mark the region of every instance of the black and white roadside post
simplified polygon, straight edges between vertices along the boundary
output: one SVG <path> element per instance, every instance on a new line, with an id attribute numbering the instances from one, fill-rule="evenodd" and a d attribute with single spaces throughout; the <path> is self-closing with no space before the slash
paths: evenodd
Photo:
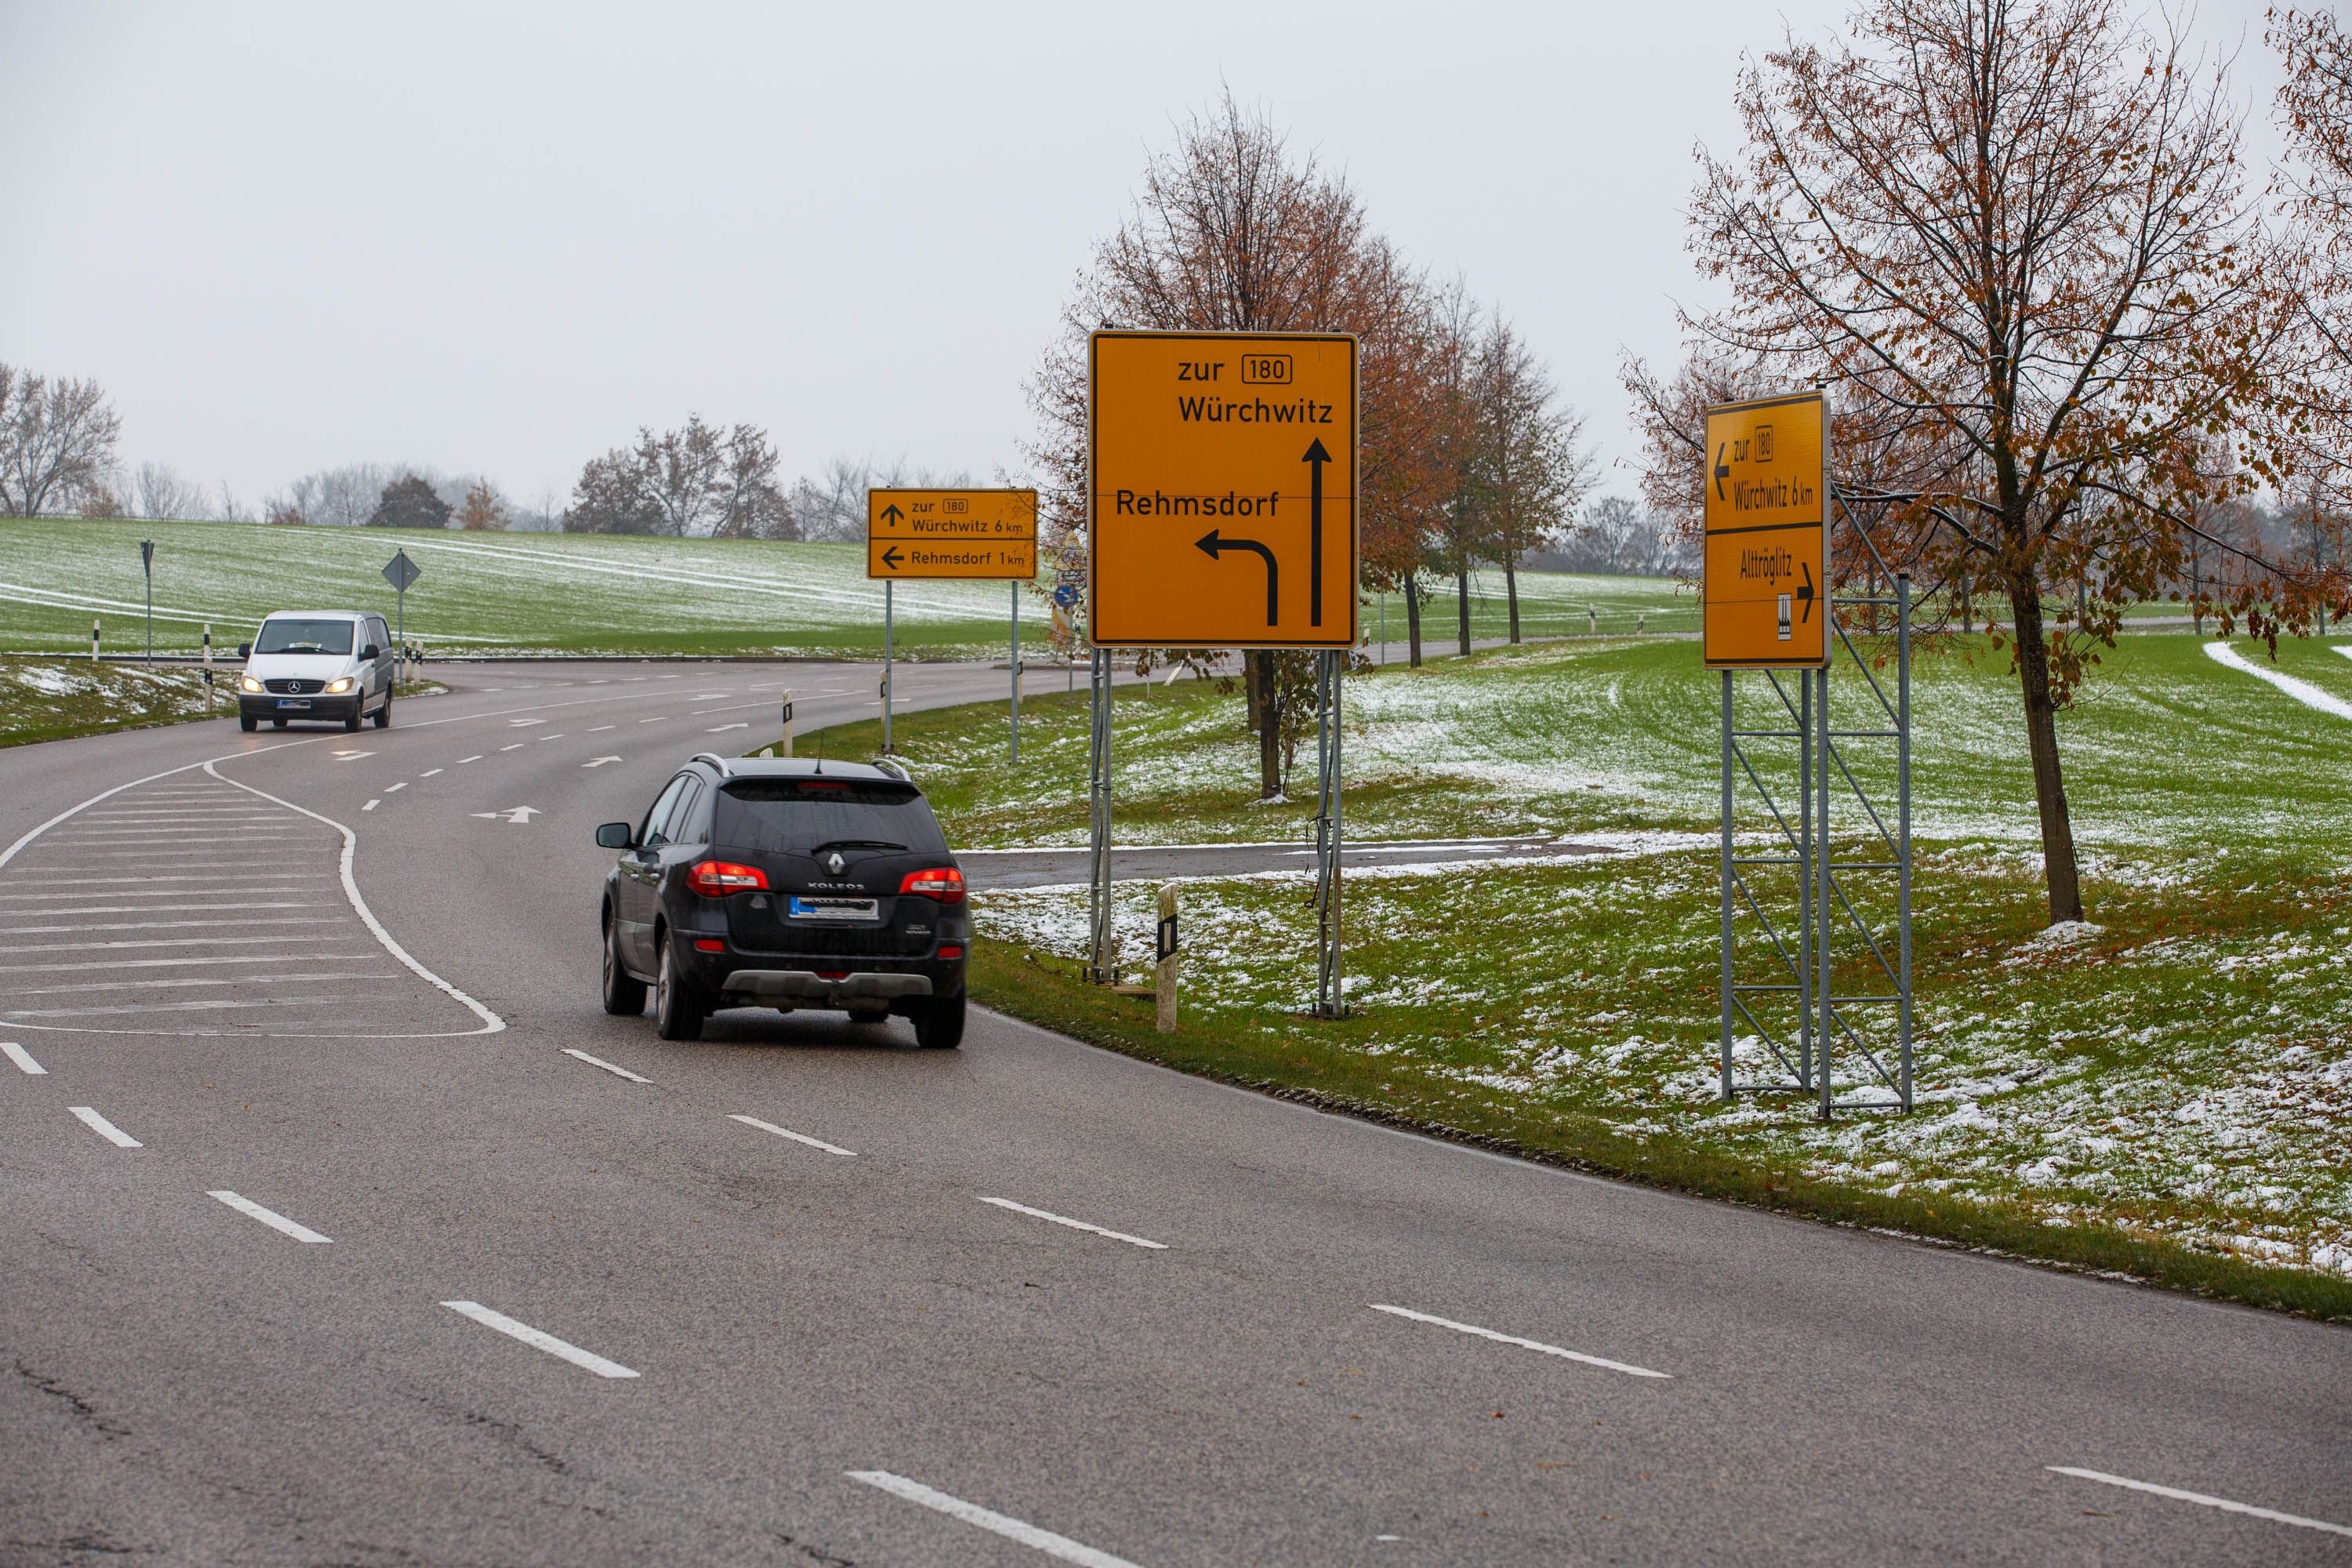
<path id="1" fill-rule="evenodd" d="M 90 658 L 93 663 L 99 662 L 100 656 L 101 625 L 100 618 L 94 616 L 90 637 Z"/>
<path id="2" fill-rule="evenodd" d="M 1009 763 L 1017 766 L 1022 670 L 1020 647 L 1020 584 L 1009 584 L 1011 610 L 1010 624 L 1010 655 L 1011 675 Z"/>
<path id="3" fill-rule="evenodd" d="M 784 689 L 782 694 L 781 711 L 781 737 L 774 753 L 777 757 L 789 758 L 794 756 L 794 692 L 793 689 Z"/>
<path id="4" fill-rule="evenodd" d="M 421 569 L 401 550 L 396 550 L 394 555 L 382 570 L 382 574 L 395 588 L 396 599 L 394 689 L 405 681 L 405 666 L 408 651 L 404 635 L 404 593 L 421 574 Z"/>
<path id="5" fill-rule="evenodd" d="M 203 679 L 208 709 L 214 697 L 215 677 L 213 663 L 213 647 L 210 623 L 205 623 L 203 626 L 202 654 L 203 665 Z"/>
<path id="6" fill-rule="evenodd" d="M 152 665 L 153 656 L 152 640 L 152 562 L 154 546 L 152 540 L 142 540 L 141 546 L 145 588 L 146 643 L 145 662 Z"/>
<path id="7" fill-rule="evenodd" d="M 1155 948 L 1157 963 L 1155 1018 L 1157 1033 L 1172 1033 L 1177 1029 L 1180 948 L 1178 917 L 1179 885 L 1171 880 L 1159 888 Z"/>

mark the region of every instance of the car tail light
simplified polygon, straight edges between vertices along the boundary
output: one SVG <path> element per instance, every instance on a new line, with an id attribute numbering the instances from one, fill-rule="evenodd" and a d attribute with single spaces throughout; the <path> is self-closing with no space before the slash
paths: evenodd
<path id="1" fill-rule="evenodd" d="M 957 959 L 962 957 L 964 951 L 961 945 L 956 944 L 941 945 L 937 955 L 942 959 Z"/>
<path id="2" fill-rule="evenodd" d="M 965 893 L 963 876 L 960 870 L 951 867 L 908 871 L 902 879 L 899 894 L 929 897 L 944 903 L 956 903 L 963 900 Z"/>
<path id="3" fill-rule="evenodd" d="M 850 971 L 844 969 L 838 970 L 820 970 L 815 972 L 819 978 L 829 981 L 839 981 L 848 978 Z"/>
<path id="4" fill-rule="evenodd" d="M 686 884 L 689 890 L 705 897 L 721 897 L 745 890 L 768 890 L 768 881 L 763 872 L 757 868 L 730 862 L 709 860 L 695 864 L 687 874 Z"/>

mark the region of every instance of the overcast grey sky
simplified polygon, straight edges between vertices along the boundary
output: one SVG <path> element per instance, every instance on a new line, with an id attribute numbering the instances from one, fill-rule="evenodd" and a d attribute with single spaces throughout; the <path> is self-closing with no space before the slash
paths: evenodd
<path id="1" fill-rule="evenodd" d="M 1740 55 L 1832 26 L 1844 5 L 35 5 L 0 1 L 0 362 L 100 379 L 124 415 L 124 458 L 163 460 L 251 504 L 303 470 L 354 460 L 402 460 L 489 474 L 521 500 L 566 492 L 584 458 L 689 413 L 767 426 L 790 473 L 848 452 L 984 473 L 1014 468 L 1028 420 L 1020 388 L 1093 241 L 1120 219 L 1148 152 L 1227 84 L 1360 188 L 1374 221 L 1412 256 L 1503 306 L 1548 358 L 1608 462 L 1636 456 L 1616 373 L 1622 351 L 1671 360 L 1675 301 L 1704 297 L 1682 247 L 1694 142 L 1737 147 L 1728 103 Z M 2262 0 L 2206 5 L 2198 32 L 2240 52 L 2239 95 L 2266 117 L 2274 66 L 2260 43 Z"/>

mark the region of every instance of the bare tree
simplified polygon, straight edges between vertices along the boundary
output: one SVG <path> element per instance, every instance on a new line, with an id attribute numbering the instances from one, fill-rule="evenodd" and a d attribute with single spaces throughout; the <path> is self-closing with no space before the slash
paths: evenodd
<path id="1" fill-rule="evenodd" d="M 120 419 L 95 382 L 68 378 L 54 381 L 0 363 L 0 515 L 37 516 L 77 503 L 86 490 L 99 488 L 114 466 L 114 450 L 120 433 Z"/>
<path id="2" fill-rule="evenodd" d="M 2190 55 L 2178 30 L 2149 31 L 2107 0 L 1872 0 L 1853 19 L 1853 41 L 1823 47 L 1790 40 L 1743 74 L 1737 99 L 1748 145 L 1738 164 L 1704 156 L 1692 243 L 1706 272 L 1730 285 L 1731 306 L 1684 318 L 1702 355 L 1671 388 L 1634 372 L 1659 472 L 1697 461 L 1689 396 L 1711 376 L 1721 385 L 1832 384 L 1837 395 L 1839 447 L 1861 472 L 1838 474 L 1843 522 L 1884 512 L 1873 533 L 1895 563 L 1938 580 L 1957 558 L 2007 599 L 2053 921 L 2081 920 L 2084 906 L 2053 715 L 2118 626 L 2122 600 L 2152 593 L 2183 565 L 2187 503 L 2210 492 L 2194 444 L 2264 399 L 2263 376 L 2284 330 L 2273 260 L 2243 184 L 2225 68 Z M 1868 558 L 1849 541 L 1839 567 L 1852 574 Z"/>
<path id="3" fill-rule="evenodd" d="M 738 423 L 729 434 L 724 444 L 714 537 L 782 541 L 798 537 L 789 499 L 776 483 L 777 456 L 763 429 Z"/>
<path id="4" fill-rule="evenodd" d="M 143 461 L 131 477 L 131 489 L 138 517 L 162 521 L 185 520 L 199 517 L 205 509 L 205 497 L 202 487 L 180 475 L 166 464 Z"/>

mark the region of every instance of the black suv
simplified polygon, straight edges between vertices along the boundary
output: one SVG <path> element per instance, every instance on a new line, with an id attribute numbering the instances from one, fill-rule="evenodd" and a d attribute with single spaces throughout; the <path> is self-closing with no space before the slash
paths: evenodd
<path id="1" fill-rule="evenodd" d="M 962 874 L 923 795 L 907 778 L 872 766 L 827 761 L 730 759 L 701 753 L 669 780 L 638 826 L 613 822 L 596 829 L 598 845 L 623 851 L 605 882 L 602 910 L 604 1006 L 610 1015 L 638 1016 L 654 987 L 657 1032 L 663 1039 L 696 1039 L 709 1012 L 730 1006 L 838 1009 L 861 1021 L 909 1016 L 922 1047 L 958 1047 L 966 1018 L 965 972 L 971 929 Z"/>

